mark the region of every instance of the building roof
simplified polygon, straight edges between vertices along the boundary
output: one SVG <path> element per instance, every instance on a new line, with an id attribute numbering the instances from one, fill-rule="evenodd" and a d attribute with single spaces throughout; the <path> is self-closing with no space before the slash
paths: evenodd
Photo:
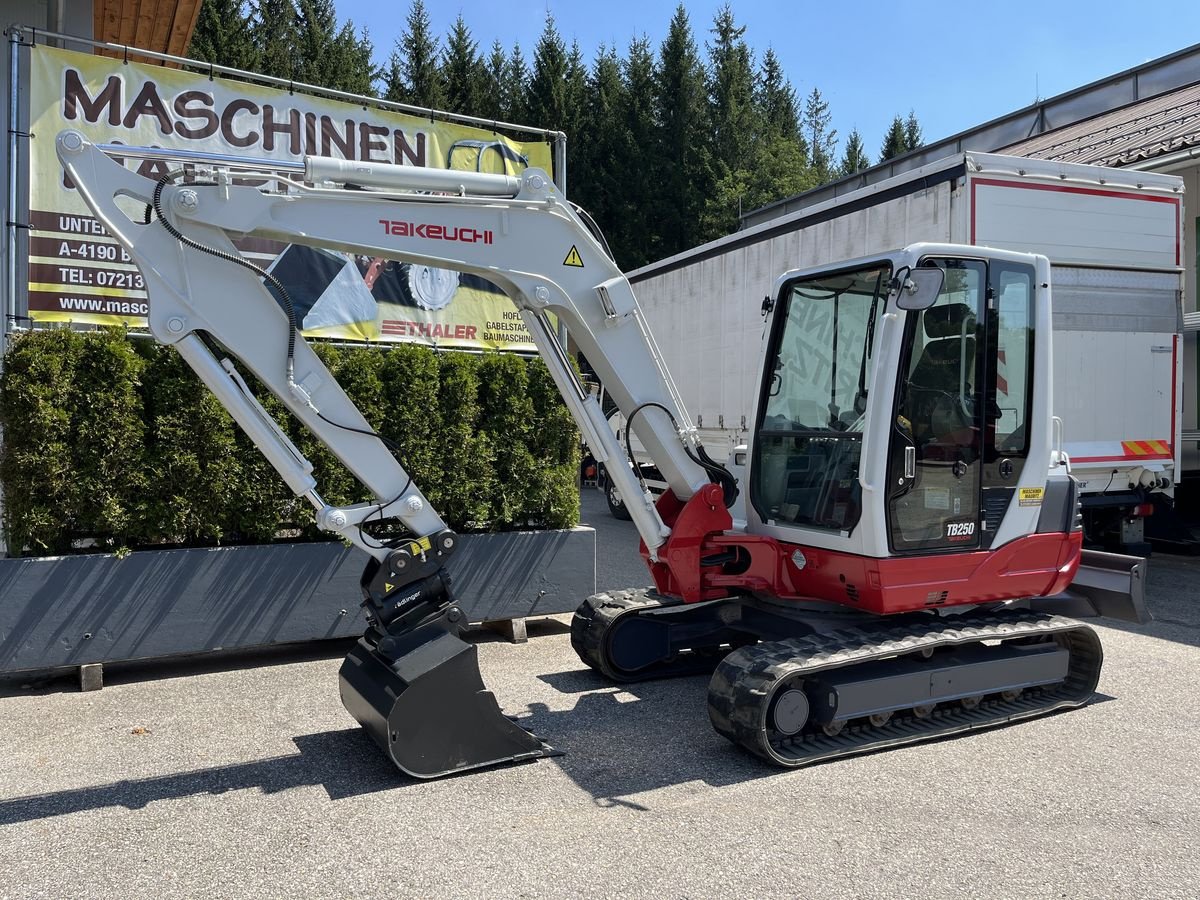
<path id="1" fill-rule="evenodd" d="M 1016 156 L 1119 167 L 1156 157 L 1200 144 L 1200 83 L 1120 108 L 1004 147 L 999 152 Z"/>
<path id="2" fill-rule="evenodd" d="M 125 45 L 178 56 L 185 56 L 200 10 L 201 0 L 95 0 L 93 10 L 93 35 L 95 40 Z"/>
<path id="3" fill-rule="evenodd" d="M 1034 104 L 812 190 L 741 215 L 741 226 L 746 229 L 913 170 L 942 158 L 966 151 L 1001 152 L 1012 155 L 1027 155 L 1023 149 L 1044 139 L 1055 144 L 1067 132 L 1083 137 L 1109 116 L 1129 115 L 1128 145 L 1118 152 L 1145 153 L 1133 161 L 1172 151 L 1154 149 L 1163 141 L 1181 141 L 1172 145 L 1177 149 L 1196 137 L 1188 132 L 1187 111 L 1196 98 L 1189 92 L 1200 88 L 1200 43 Z M 1100 143 L 1096 143 L 1097 156 L 1044 156 L 1055 160 L 1123 165 L 1100 152 Z M 1181 107 L 1177 128 L 1164 124 L 1173 117 L 1166 111 L 1178 103 Z M 1153 118 L 1146 118 L 1146 111 L 1159 109 L 1164 128 L 1152 129 Z M 1200 120 L 1190 119 L 1192 132 L 1200 132 Z M 1144 137 L 1134 138 L 1135 132 L 1146 130 Z M 1034 151 L 1029 156 L 1043 156 Z"/>

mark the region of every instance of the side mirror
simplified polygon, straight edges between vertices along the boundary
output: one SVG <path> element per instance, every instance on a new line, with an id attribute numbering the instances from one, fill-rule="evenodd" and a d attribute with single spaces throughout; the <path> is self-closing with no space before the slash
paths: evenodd
<path id="1" fill-rule="evenodd" d="M 893 281 L 893 292 L 896 296 L 896 304 L 899 309 L 914 311 L 924 310 L 933 305 L 940 293 L 944 282 L 944 271 L 936 267 L 923 267 L 914 269 L 903 270 Z"/>

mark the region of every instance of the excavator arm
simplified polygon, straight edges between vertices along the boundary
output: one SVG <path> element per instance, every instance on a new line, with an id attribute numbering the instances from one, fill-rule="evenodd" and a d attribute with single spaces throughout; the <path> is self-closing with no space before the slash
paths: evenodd
<path id="1" fill-rule="evenodd" d="M 160 183 L 127 170 L 76 132 L 64 131 L 57 139 L 59 157 L 73 184 L 107 230 L 120 242 L 145 276 L 150 305 L 150 328 L 157 340 L 175 346 L 237 419 L 295 492 L 313 502 L 320 527 L 340 534 L 377 559 L 387 554 L 359 533 L 365 518 L 397 517 L 417 536 L 443 531 L 445 524 L 300 336 L 258 268 L 240 265 L 230 235 L 250 235 L 417 263 L 482 276 L 503 290 L 516 306 L 595 457 L 608 466 L 652 555 L 671 533 L 631 470 L 613 462 L 624 456 L 598 405 L 577 380 L 548 316 L 564 323 L 679 498 L 685 501 L 711 481 L 711 472 L 694 458 L 700 445 L 626 279 L 588 227 L 542 171 L 530 168 L 519 177 L 307 158 L 305 178 L 327 186 L 312 188 L 273 175 L 280 192 L 236 184 L 235 173 L 215 166 L 209 184 Z M 249 394 L 231 366 L 213 355 L 204 337 L 212 337 L 250 371 L 372 491 L 376 502 L 333 508 L 320 499 L 309 466 Z M 259 161 L 265 175 L 278 163 Z M 332 184 L 371 188 L 350 191 Z M 112 147 L 125 154 L 140 148 Z M 450 196 L 413 192 L 444 191 Z M 240 159 L 243 168 L 257 161 Z"/>
<path id="2" fill-rule="evenodd" d="M 317 525 L 357 545 L 371 557 L 361 583 L 370 628 L 341 669 L 342 702 L 402 769 L 417 777 L 431 777 L 482 765 L 546 755 L 551 749 L 504 717 L 479 677 L 474 647 L 458 639 L 462 618 L 453 601 L 444 564 L 455 548 L 457 538 L 301 336 L 292 300 L 283 284 L 239 255 L 231 237 L 249 235 L 476 274 L 498 286 L 514 303 L 596 459 L 606 465 L 627 503 L 652 565 L 671 567 L 656 554 L 672 532 L 638 481 L 600 409 L 575 376 L 550 316 L 565 324 L 682 503 L 702 491 L 715 512 L 722 490 L 711 483 L 715 476 L 735 491 L 731 477 L 706 457 L 625 278 L 601 243 L 544 172 L 529 168 L 519 177 L 307 158 L 301 184 L 280 175 L 275 161 L 190 156 L 207 167 L 185 184 L 176 172 L 157 181 L 131 172 L 108 154 L 152 154 L 148 148 L 102 147 L 68 130 L 57 136 L 57 154 L 73 185 L 108 232 L 123 246 L 145 278 L 153 337 L 177 349 L 291 487 L 315 507 Z M 269 390 L 370 490 L 375 500 L 348 506 L 329 505 L 320 495 L 309 463 L 255 398 L 234 360 Z M 367 519 L 394 518 L 402 521 L 412 538 L 381 542 L 362 530 Z M 681 583 L 698 583 L 698 557 L 684 553 L 674 563 L 681 570 Z M 238 183 L 255 167 L 269 189 Z"/>

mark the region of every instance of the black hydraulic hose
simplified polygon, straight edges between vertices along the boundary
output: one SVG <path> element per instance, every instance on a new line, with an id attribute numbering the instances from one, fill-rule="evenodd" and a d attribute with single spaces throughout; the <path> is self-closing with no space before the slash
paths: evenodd
<path id="1" fill-rule="evenodd" d="M 294 379 L 294 363 L 295 337 L 298 330 L 298 325 L 293 301 L 284 285 L 272 274 L 239 255 L 205 245 L 185 235 L 170 222 L 163 213 L 161 206 L 161 197 L 163 190 L 174 178 L 174 173 L 168 173 L 158 180 L 155 187 L 152 203 L 153 209 L 163 227 L 177 240 L 189 247 L 222 260 L 234 263 L 255 273 L 276 289 L 289 322 L 287 352 L 287 377 L 290 385 Z"/>
<path id="2" fill-rule="evenodd" d="M 723 493 L 723 502 L 727 509 L 733 505 L 740 493 L 736 480 L 728 470 L 710 457 L 705 448 L 701 445 L 696 449 L 703 464 L 707 463 L 706 467 L 712 474 L 715 469 L 719 473 L 717 482 L 721 485 Z M 693 455 L 688 451 L 689 456 Z"/>
<path id="3" fill-rule="evenodd" d="M 591 215 L 582 207 L 572 202 L 571 205 L 590 232 L 602 246 L 609 259 L 615 262 L 615 258 L 604 235 L 599 226 Z"/>
<path id="4" fill-rule="evenodd" d="M 698 448 L 699 454 L 693 452 L 687 445 L 683 444 L 685 454 L 708 473 L 710 480 L 722 486 L 723 500 L 726 508 L 732 507 L 739 493 L 736 480 L 726 468 L 713 460 L 702 446 Z M 631 439 L 631 427 L 634 419 L 645 407 L 657 408 L 665 412 L 670 419 L 674 428 L 678 431 L 678 423 L 671 411 L 661 403 L 651 401 L 637 406 L 627 419 L 625 429 L 625 442 L 629 461 L 644 491 L 646 487 L 632 450 Z"/>
<path id="5" fill-rule="evenodd" d="M 144 222 L 149 225 L 151 208 L 162 225 L 176 240 L 198 251 L 253 271 L 275 288 L 289 321 L 287 355 L 287 378 L 289 385 L 294 384 L 294 356 L 296 335 L 299 330 L 293 301 L 283 283 L 270 273 L 239 255 L 205 245 L 185 235 L 166 218 L 161 208 L 161 196 L 164 189 L 179 173 L 167 173 L 156 183 L 151 206 L 147 206 Z M 396 443 L 380 433 L 371 429 L 362 429 L 335 422 L 313 407 L 314 413 L 323 421 L 332 426 L 343 430 L 376 438 L 389 450 L 408 476 L 405 485 L 392 500 L 377 502 L 375 514 L 382 514 L 383 509 L 400 499 L 412 485 L 412 475 L 399 459 L 400 449 Z M 366 536 L 360 523 L 357 527 L 360 536 L 366 544 Z M 378 544 L 376 548 L 384 548 L 384 544 Z"/>

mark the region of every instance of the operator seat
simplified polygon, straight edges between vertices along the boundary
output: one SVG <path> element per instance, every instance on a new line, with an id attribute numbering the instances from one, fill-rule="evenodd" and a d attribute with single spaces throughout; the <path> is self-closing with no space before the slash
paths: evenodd
<path id="1" fill-rule="evenodd" d="M 974 411 L 971 402 L 975 370 L 975 316 L 968 304 L 952 303 L 926 309 L 921 313 L 923 326 L 927 341 L 917 363 L 911 371 L 907 393 L 906 416 L 911 423 L 914 441 L 920 448 L 933 443 L 959 445 L 974 443 L 960 432 L 974 425 Z M 966 396 L 962 395 L 964 364 Z"/>

